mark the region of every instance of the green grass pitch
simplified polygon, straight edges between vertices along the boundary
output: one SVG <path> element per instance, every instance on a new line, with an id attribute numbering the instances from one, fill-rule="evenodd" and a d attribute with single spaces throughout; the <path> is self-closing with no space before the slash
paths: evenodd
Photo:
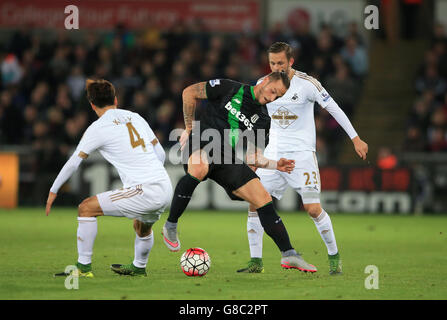
<path id="1" fill-rule="evenodd" d="M 43 209 L 21 209 L 0 211 L 0 299 L 184 299 L 189 300 L 212 299 L 283 299 L 287 300 L 304 299 L 447 299 L 447 216 L 414 216 L 331 214 L 337 241 L 343 261 L 344 274 L 340 276 L 328 276 L 327 250 L 311 219 L 304 213 L 280 213 L 295 248 L 302 253 L 304 258 L 320 270 L 315 274 L 307 274 L 294 270 L 284 270 L 279 266 L 280 256 L 279 251 L 268 236 L 264 235 L 264 256 L 265 274 L 239 274 L 234 272 L 250 259 L 246 231 L 246 212 L 186 212 L 182 218 L 179 227 L 182 250 L 176 254 L 167 250 L 161 237 L 161 228 L 167 216 L 166 212 L 154 226 L 155 244 L 150 254 L 147 278 L 130 278 L 113 274 L 108 267 L 113 263 L 127 263 L 132 262 L 135 236 L 131 220 L 124 218 L 98 217 L 98 233 L 95 243 L 93 261 L 95 279 L 79 279 L 79 290 L 67 290 L 64 285 L 65 278 L 53 278 L 52 273 L 63 271 L 66 265 L 75 264 L 77 257 L 76 240 L 77 210 L 55 208 L 47 218 Z M 209 252 L 212 263 L 209 273 L 203 278 L 191 278 L 184 275 L 179 266 L 179 259 L 183 251 L 194 246 L 202 247 Z M 365 267 L 369 265 L 376 265 L 379 271 L 379 289 L 365 289 Z"/>

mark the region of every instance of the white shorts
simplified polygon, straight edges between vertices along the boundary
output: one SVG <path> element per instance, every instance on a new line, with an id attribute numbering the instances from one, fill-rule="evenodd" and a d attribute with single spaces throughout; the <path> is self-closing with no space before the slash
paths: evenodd
<path id="1" fill-rule="evenodd" d="M 315 152 L 309 151 L 303 151 L 280 155 L 281 157 L 295 160 L 295 168 L 290 174 L 276 170 L 261 169 L 257 169 L 256 173 L 260 178 L 261 182 L 266 190 L 273 196 L 280 200 L 288 186 L 295 190 L 301 196 L 303 204 L 320 203 L 321 184 L 317 160 Z M 268 154 L 264 155 L 269 158 Z"/>
<path id="2" fill-rule="evenodd" d="M 144 223 L 152 224 L 159 220 L 160 216 L 169 204 L 172 198 L 172 186 L 170 180 L 163 179 L 159 181 L 147 183 L 134 186 L 101 193 L 97 195 L 98 200 L 105 216 L 126 217 L 130 219 L 136 219 Z"/>

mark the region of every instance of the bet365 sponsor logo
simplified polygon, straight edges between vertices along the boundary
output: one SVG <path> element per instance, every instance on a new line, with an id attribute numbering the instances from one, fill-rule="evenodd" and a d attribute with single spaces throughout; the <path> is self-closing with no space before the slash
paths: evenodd
<path id="1" fill-rule="evenodd" d="M 250 119 L 246 117 L 246 115 L 242 113 L 232 106 L 232 104 L 230 100 L 225 106 L 225 108 L 241 122 L 246 126 L 248 130 L 253 130 L 253 125 L 252 120 L 254 122 L 256 122 L 259 118 L 259 116 L 257 114 L 253 115 L 251 119 L 252 121 L 250 121 Z"/>

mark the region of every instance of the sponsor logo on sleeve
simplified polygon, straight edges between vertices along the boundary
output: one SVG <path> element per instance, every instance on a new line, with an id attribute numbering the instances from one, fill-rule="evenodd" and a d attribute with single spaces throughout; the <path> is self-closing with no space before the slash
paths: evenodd
<path id="1" fill-rule="evenodd" d="M 209 82 L 211 87 L 214 87 L 216 85 L 220 85 L 220 79 L 213 79 L 215 80 L 210 80 Z"/>
<path id="2" fill-rule="evenodd" d="M 327 92 L 322 92 L 321 95 L 323 99 L 323 103 L 324 102 L 328 101 L 331 97 L 330 96 Z"/>

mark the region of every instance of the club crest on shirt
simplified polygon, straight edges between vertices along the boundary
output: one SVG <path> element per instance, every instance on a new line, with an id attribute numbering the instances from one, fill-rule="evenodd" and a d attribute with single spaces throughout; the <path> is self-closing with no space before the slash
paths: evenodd
<path id="1" fill-rule="evenodd" d="M 257 114 L 254 114 L 250 119 L 253 124 L 257 122 L 256 121 L 260 118 L 259 117 Z"/>
<path id="2" fill-rule="evenodd" d="M 286 108 L 282 106 L 281 106 L 273 113 L 271 117 L 281 128 L 285 129 L 298 119 L 298 116 Z"/>
<path id="3" fill-rule="evenodd" d="M 298 100 L 298 96 L 297 93 L 294 93 L 294 94 L 291 99 L 293 101 L 297 101 Z"/>

